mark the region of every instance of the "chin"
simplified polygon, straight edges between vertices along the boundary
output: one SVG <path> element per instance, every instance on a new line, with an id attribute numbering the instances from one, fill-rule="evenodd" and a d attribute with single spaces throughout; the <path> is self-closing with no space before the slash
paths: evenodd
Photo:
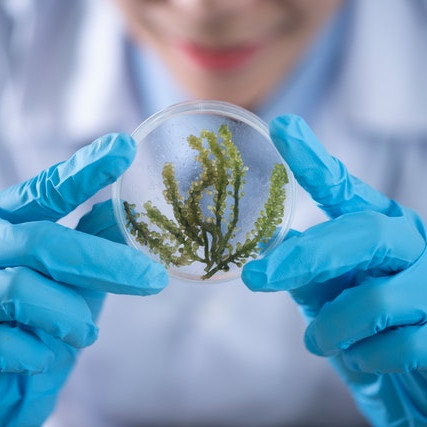
<path id="1" fill-rule="evenodd" d="M 256 105 L 259 101 L 255 95 L 247 91 L 239 91 L 233 86 L 228 87 L 224 87 L 222 84 L 221 87 L 206 88 L 206 86 L 201 87 L 199 90 L 193 86 L 188 88 L 188 92 L 192 97 L 196 99 L 215 100 L 227 102 L 249 109 Z"/>
<path id="2" fill-rule="evenodd" d="M 230 75 L 223 75 L 203 73 L 198 73 L 192 72 L 175 74 L 190 96 L 196 99 L 209 99 L 229 102 L 249 109 L 260 102 L 262 98 L 261 94 L 264 88 L 260 88 L 255 84 L 250 84 L 243 76 L 238 74 L 234 76 Z"/>

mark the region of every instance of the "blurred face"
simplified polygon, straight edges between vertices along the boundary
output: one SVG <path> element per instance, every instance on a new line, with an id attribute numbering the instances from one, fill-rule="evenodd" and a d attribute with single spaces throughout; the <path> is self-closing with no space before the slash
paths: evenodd
<path id="1" fill-rule="evenodd" d="M 131 35 L 138 43 L 152 46 L 192 97 L 202 99 L 217 99 L 227 101 L 250 108 L 256 105 L 271 92 L 280 79 L 292 70 L 293 66 L 317 32 L 338 7 L 343 0 L 115 0 L 125 17 Z"/>

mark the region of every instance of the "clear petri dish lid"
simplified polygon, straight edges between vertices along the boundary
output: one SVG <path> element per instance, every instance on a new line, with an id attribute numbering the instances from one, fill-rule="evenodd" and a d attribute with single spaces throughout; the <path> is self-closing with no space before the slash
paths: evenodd
<path id="1" fill-rule="evenodd" d="M 131 134 L 137 143 L 137 155 L 131 166 L 113 185 L 113 201 L 114 211 L 120 230 L 128 243 L 166 266 L 170 275 L 184 280 L 205 282 L 222 282 L 239 277 L 244 263 L 252 259 L 264 256 L 283 240 L 291 224 L 295 201 L 295 181 L 292 173 L 270 139 L 267 125 L 256 115 L 242 108 L 226 102 L 203 100 L 175 104 L 149 117 Z"/>

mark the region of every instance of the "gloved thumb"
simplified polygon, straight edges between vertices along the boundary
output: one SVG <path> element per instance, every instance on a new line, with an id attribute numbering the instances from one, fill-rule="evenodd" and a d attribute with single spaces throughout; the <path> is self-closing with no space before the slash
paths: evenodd
<path id="1" fill-rule="evenodd" d="M 390 200 L 385 196 L 357 178 L 349 174 L 344 164 L 329 154 L 302 118 L 290 114 L 275 118 L 270 124 L 270 131 L 271 137 L 277 149 L 293 171 L 294 175 L 299 183 L 312 197 L 329 216 L 334 218 L 346 213 L 373 210 L 387 215 L 395 207 L 395 203 Z"/>
<path id="2" fill-rule="evenodd" d="M 80 220 L 76 228 L 77 230 L 113 241 L 119 243 L 126 243 L 124 238 L 120 231 L 114 216 L 112 200 L 111 199 L 94 205 L 91 211 L 84 215 Z"/>
<path id="3" fill-rule="evenodd" d="M 129 166 L 134 158 L 136 151 L 135 141 L 128 134 L 107 134 L 79 150 L 68 160 L 48 168 L 35 177 L 23 183 L 8 188 L 0 193 L 0 217 L 12 223 L 20 223 L 29 221 L 42 220 L 56 221 L 73 210 L 104 187 L 114 182 Z"/>

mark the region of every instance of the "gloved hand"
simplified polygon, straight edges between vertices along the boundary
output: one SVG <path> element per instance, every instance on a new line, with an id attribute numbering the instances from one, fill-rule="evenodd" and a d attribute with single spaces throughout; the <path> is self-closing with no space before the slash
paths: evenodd
<path id="1" fill-rule="evenodd" d="M 115 181 L 131 163 L 135 154 L 135 143 L 129 136 L 111 134 L 78 151 L 71 159 L 47 169 L 31 180 L 0 192 L 0 426 L 40 426 L 53 409 L 57 394 L 73 365 L 78 349 L 90 345 L 96 340 L 98 331 L 94 322 L 105 292 L 147 295 L 158 293 L 167 283 L 167 275 L 162 267 L 134 249 L 108 240 L 64 227 L 54 222 L 72 210 L 103 187 Z M 82 231 L 95 230 L 85 220 L 81 225 Z M 109 231 L 101 223 L 98 227 L 99 235 Z"/>
<path id="2" fill-rule="evenodd" d="M 412 426 L 427 425 L 427 276 L 426 230 L 420 217 L 349 174 L 342 163 L 328 154 L 302 119 L 289 115 L 274 119 L 269 130 L 276 146 L 293 171 L 298 181 L 332 219 L 289 238 L 263 258 L 249 263 L 243 268 L 242 277 L 247 286 L 254 291 L 273 291 L 288 290 L 303 310 L 309 322 L 305 335 L 305 344 L 309 351 L 322 356 L 327 356 L 349 387 L 359 408 L 374 426 Z"/>

